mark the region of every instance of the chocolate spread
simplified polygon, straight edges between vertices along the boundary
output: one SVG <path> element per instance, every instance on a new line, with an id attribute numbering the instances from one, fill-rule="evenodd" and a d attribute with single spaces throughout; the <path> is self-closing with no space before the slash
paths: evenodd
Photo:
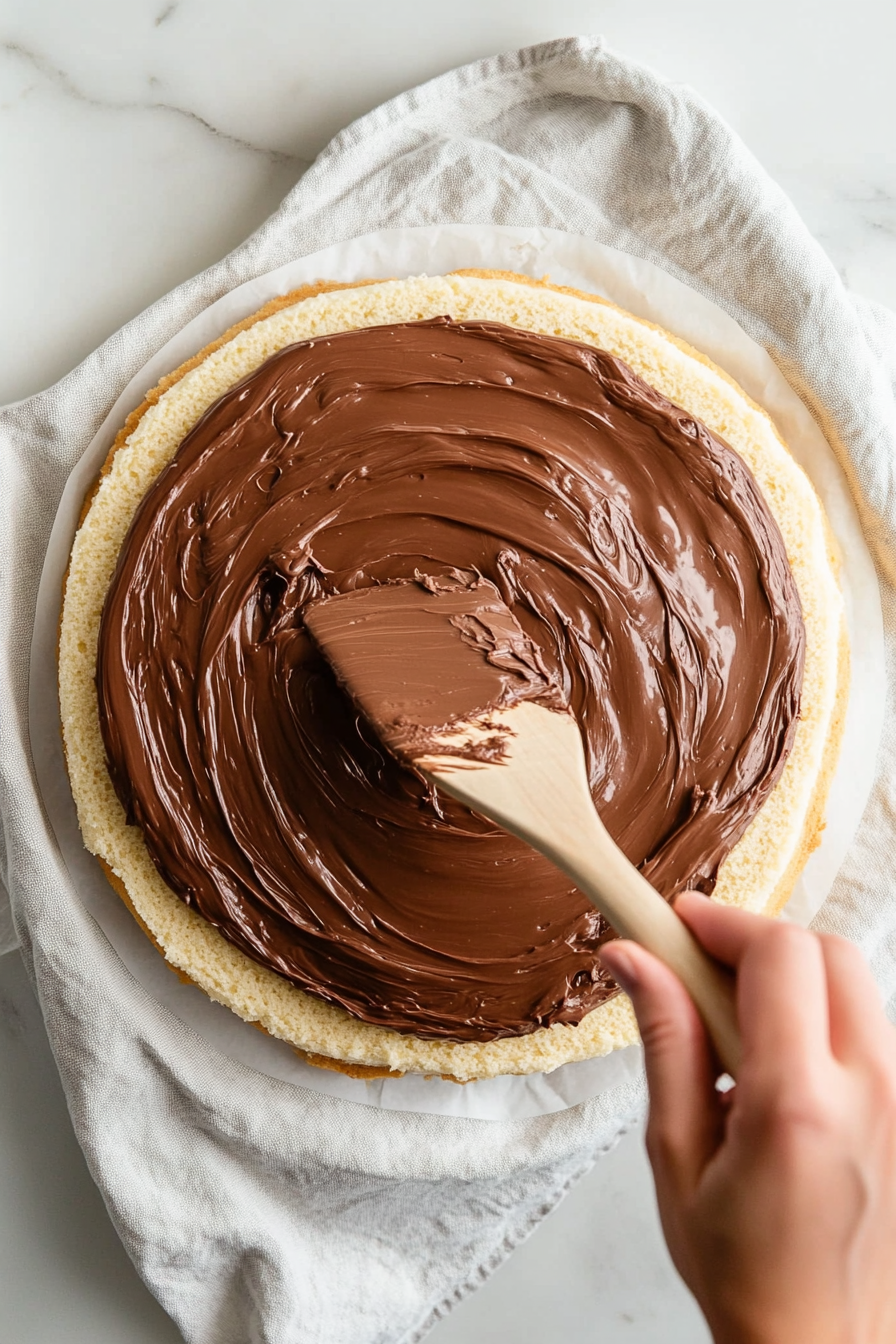
<path id="1" fill-rule="evenodd" d="M 582 1017 L 616 990 L 596 958 L 609 927 L 563 875 L 537 852 L 428 786 L 386 751 L 342 690 L 303 626 L 303 611 L 311 600 L 375 584 L 471 569 L 496 586 L 582 727 L 595 805 L 614 840 L 665 896 L 689 885 L 711 891 L 721 863 L 774 786 L 791 747 L 798 713 L 805 640 L 799 600 L 778 529 L 747 466 L 727 445 L 604 351 L 494 324 L 437 319 L 337 334 L 283 349 L 209 409 L 144 498 L 124 544 L 102 615 L 97 669 L 100 721 L 115 790 L 168 885 L 250 957 L 362 1020 L 429 1037 L 484 1041 Z"/>

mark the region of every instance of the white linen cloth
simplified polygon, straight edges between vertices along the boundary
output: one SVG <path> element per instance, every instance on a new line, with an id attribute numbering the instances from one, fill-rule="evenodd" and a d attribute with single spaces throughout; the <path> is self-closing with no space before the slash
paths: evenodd
<path id="1" fill-rule="evenodd" d="M 728 310 L 770 353 L 812 410 L 844 464 L 881 578 L 890 696 L 896 675 L 896 317 L 846 292 L 835 270 L 784 197 L 726 125 L 697 97 L 583 38 L 555 42 L 458 69 L 385 104 L 338 134 L 265 225 L 221 262 L 165 297 L 115 335 L 54 388 L 0 412 L 0 813 L 2 820 L 0 935 L 6 948 L 20 944 L 38 994 L 78 1137 L 122 1240 L 146 1282 L 192 1344 L 413 1344 L 456 1301 L 479 1284 L 618 1135 L 643 1104 L 642 1088 L 631 1084 L 559 1114 L 524 1121 L 492 1122 L 374 1110 L 281 1083 L 225 1058 L 173 1018 L 136 984 L 76 896 L 43 813 L 30 758 L 27 717 L 29 644 L 44 549 L 65 479 L 128 379 L 185 322 L 236 284 L 330 243 L 383 227 L 454 222 L 549 226 L 584 235 L 654 261 Z M 896 998 L 896 882 L 887 868 L 896 849 L 896 717 L 889 708 L 877 780 L 862 826 L 819 923 L 853 938 L 868 956 L 892 1009 Z"/>

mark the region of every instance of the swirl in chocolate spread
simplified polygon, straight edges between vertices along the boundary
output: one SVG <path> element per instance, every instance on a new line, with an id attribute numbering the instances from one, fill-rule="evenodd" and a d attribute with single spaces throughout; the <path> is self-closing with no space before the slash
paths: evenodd
<path id="1" fill-rule="evenodd" d="M 690 885 L 711 891 L 719 867 L 780 776 L 796 730 L 805 640 L 799 600 L 778 529 L 748 468 L 730 448 L 604 351 L 487 322 L 455 322 L 446 318 L 343 333 L 282 349 L 209 409 L 144 498 L 122 550 L 102 615 L 97 674 L 101 726 L 115 789 L 168 885 L 250 957 L 363 1020 L 428 1037 L 486 1040 L 580 1019 L 616 990 L 596 961 L 609 928 L 563 874 L 526 845 L 428 787 L 387 753 L 340 689 L 303 627 L 302 610 L 312 599 L 372 584 L 471 569 L 494 585 L 536 647 L 582 727 L 595 803 L 613 839 L 664 895 Z"/>

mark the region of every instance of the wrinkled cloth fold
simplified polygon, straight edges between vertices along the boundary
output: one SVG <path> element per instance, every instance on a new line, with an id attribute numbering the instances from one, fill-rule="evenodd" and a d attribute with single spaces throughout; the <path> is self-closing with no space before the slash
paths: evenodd
<path id="1" fill-rule="evenodd" d="M 43 555 L 65 480 L 125 384 L 163 343 L 206 306 L 245 280 L 340 240 L 385 227 L 454 223 L 546 226 L 578 233 L 652 261 L 720 304 L 768 351 L 817 418 L 845 469 L 880 576 L 890 698 L 896 677 L 896 316 L 851 295 L 788 201 L 721 119 L 693 93 L 607 51 L 599 40 L 580 37 L 506 54 L 448 73 L 381 106 L 338 134 L 266 223 L 228 257 L 163 298 L 117 333 L 54 388 L 0 412 L 0 879 L 0 946 L 20 946 L 36 988 L 77 1134 L 119 1234 L 143 1278 L 192 1344 L 411 1344 L 494 1269 L 643 1108 L 643 1087 L 632 1083 L 554 1116 L 500 1123 L 378 1110 L 319 1095 L 254 1072 L 220 1055 L 138 986 L 78 899 L 42 809 L 30 755 L 27 720 L 29 647 Z M 889 704 L 875 788 L 849 856 L 817 923 L 853 939 L 867 955 L 892 1010 L 896 1001 L 896 884 L 885 867 L 896 846 L 896 719 Z"/>

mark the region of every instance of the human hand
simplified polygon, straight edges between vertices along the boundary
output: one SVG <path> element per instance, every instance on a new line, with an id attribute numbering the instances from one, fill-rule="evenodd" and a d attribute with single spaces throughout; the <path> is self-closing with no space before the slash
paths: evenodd
<path id="1" fill-rule="evenodd" d="M 709 953 L 735 969 L 743 1055 L 736 1086 L 725 1095 L 716 1090 L 717 1067 L 705 1030 L 686 991 L 671 970 L 639 945 L 615 941 L 602 950 L 602 962 L 632 998 L 644 1043 L 650 1100 L 647 1142 L 663 1228 L 673 1260 L 702 1308 L 717 1344 L 895 1344 L 896 1329 L 896 1030 L 886 1021 L 871 973 L 858 950 L 845 941 L 714 904 L 696 893 L 685 893 L 674 906 Z"/>

